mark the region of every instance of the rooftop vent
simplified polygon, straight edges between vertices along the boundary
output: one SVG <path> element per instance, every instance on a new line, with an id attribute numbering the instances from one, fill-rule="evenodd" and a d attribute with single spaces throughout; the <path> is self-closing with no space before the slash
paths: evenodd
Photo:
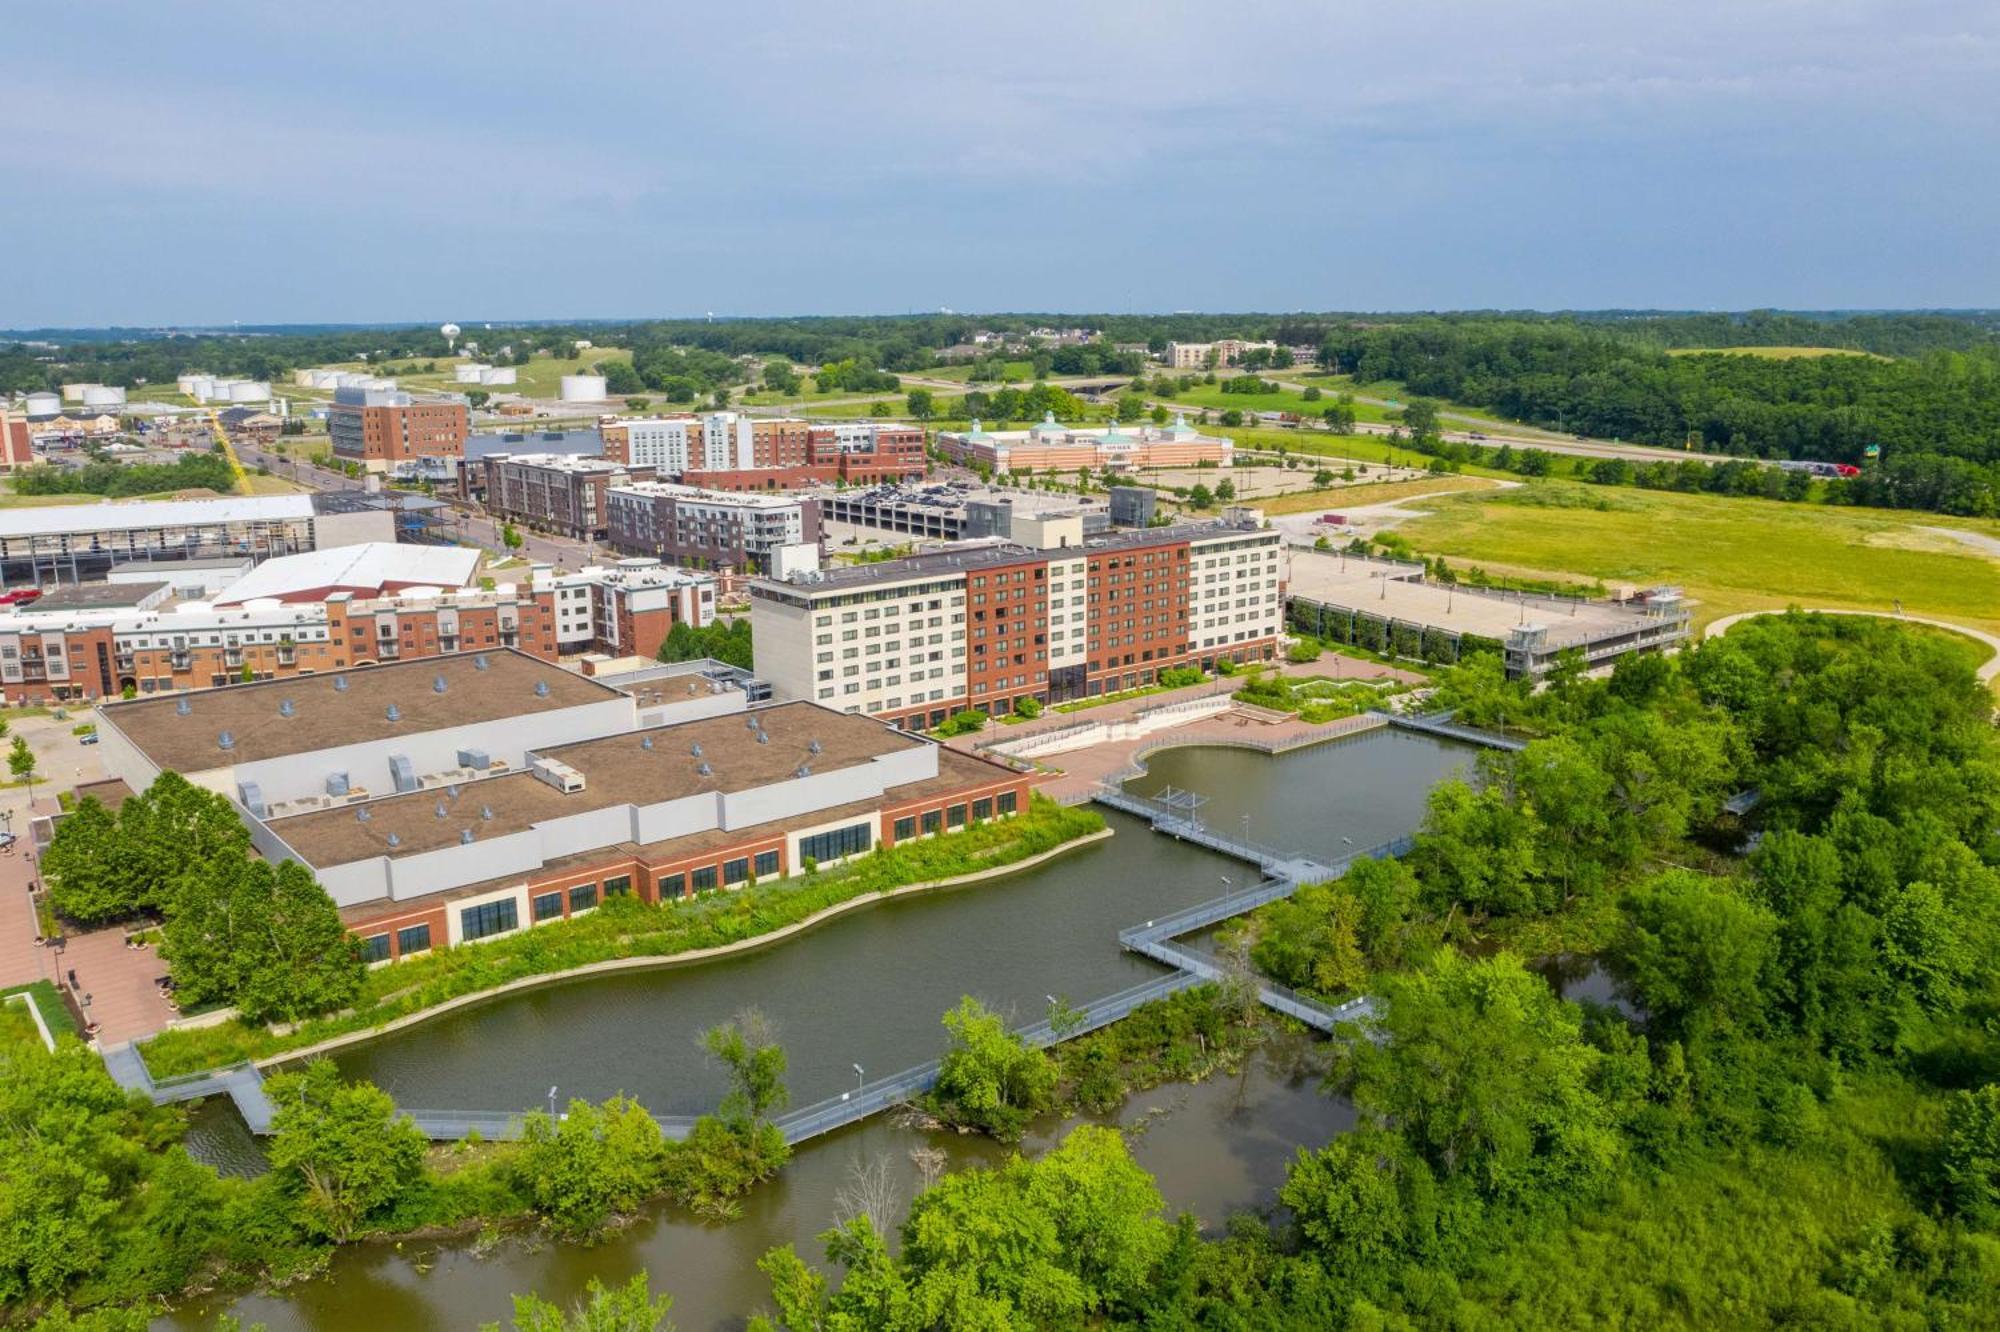
<path id="1" fill-rule="evenodd" d="M 482 672 L 489 669 L 489 662 L 487 656 L 483 653 L 475 656 L 474 661 L 474 665 L 475 669 Z"/>
<path id="2" fill-rule="evenodd" d="M 641 740 L 641 746 L 642 750 L 651 751 L 654 747 L 652 736 L 644 736 Z"/>
<path id="3" fill-rule="evenodd" d="M 761 729 L 759 719 L 753 715 L 746 718 L 746 729 L 753 731 Z"/>
<path id="4" fill-rule="evenodd" d="M 190 715 L 192 710 L 191 700 L 184 696 L 176 699 L 175 710 L 177 715 L 184 716 Z"/>
<path id="5" fill-rule="evenodd" d="M 823 745 L 815 738 L 809 741 L 808 748 L 809 753 L 817 755 L 823 752 Z"/>
<path id="6" fill-rule="evenodd" d="M 219 748 L 225 751 L 233 750 L 235 744 L 232 731 L 225 730 L 219 733 L 217 741 Z"/>
<path id="7" fill-rule="evenodd" d="M 703 747 L 697 742 L 691 746 L 691 755 L 697 758 L 703 757 Z"/>
<path id="8" fill-rule="evenodd" d="M 448 807 L 445 801 L 441 800 L 436 805 L 434 811 L 434 816 L 441 820 L 448 817 Z"/>
<path id="9" fill-rule="evenodd" d="M 387 835 L 386 843 L 391 849 L 400 846 L 401 842 L 400 836 L 396 833 L 392 831 Z"/>
<path id="10" fill-rule="evenodd" d="M 398 705 L 392 702 L 387 707 L 385 711 L 386 719 L 391 722 L 395 722 L 401 720 L 401 713 Z"/>
<path id="11" fill-rule="evenodd" d="M 433 692 L 441 695 L 447 692 L 448 688 L 448 684 L 446 678 L 441 674 L 437 674 L 434 678 L 432 686 Z"/>
<path id="12" fill-rule="evenodd" d="M 713 771 L 710 765 L 705 760 L 697 765 L 697 774 L 704 777 L 713 776 Z"/>
<path id="13" fill-rule="evenodd" d="M 757 742 L 760 744 L 769 744 L 769 734 L 759 729 L 756 733 Z"/>
<path id="14" fill-rule="evenodd" d="M 474 830 L 467 828 L 460 831 L 458 840 L 460 845 L 469 845 L 473 843 L 475 839 Z"/>
<path id="15" fill-rule="evenodd" d="M 489 806 L 482 806 L 480 813 L 480 817 L 482 821 L 491 821 L 493 817 L 493 812 Z"/>
<path id="16" fill-rule="evenodd" d="M 365 805 L 357 808 L 356 813 L 357 822 L 366 823 L 372 819 L 372 813 Z"/>
<path id="17" fill-rule="evenodd" d="M 446 786 L 447 795 L 453 800 L 457 799 L 460 793 L 459 784 L 453 783 Z"/>
<path id="18" fill-rule="evenodd" d="M 551 692 L 550 687 L 546 681 L 537 681 L 534 690 L 535 696 L 539 698 L 548 698 Z"/>
<path id="19" fill-rule="evenodd" d="M 287 698 L 280 701 L 279 712 L 282 717 L 290 718 L 296 715 L 296 707 L 291 699 Z"/>
<path id="20" fill-rule="evenodd" d="M 333 679 L 333 686 L 336 692 L 345 692 L 349 686 L 345 675 L 336 674 Z"/>
<path id="21" fill-rule="evenodd" d="M 795 769 L 794 777 L 802 779 L 811 776 L 811 769 L 809 765 L 802 764 Z"/>

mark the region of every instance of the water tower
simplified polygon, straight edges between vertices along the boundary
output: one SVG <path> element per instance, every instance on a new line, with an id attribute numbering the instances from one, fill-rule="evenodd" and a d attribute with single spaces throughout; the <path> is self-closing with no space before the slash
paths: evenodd
<path id="1" fill-rule="evenodd" d="M 455 342 L 461 331 L 460 327 L 454 323 L 447 322 L 440 327 L 440 333 L 446 338 L 449 350 L 455 349 Z"/>

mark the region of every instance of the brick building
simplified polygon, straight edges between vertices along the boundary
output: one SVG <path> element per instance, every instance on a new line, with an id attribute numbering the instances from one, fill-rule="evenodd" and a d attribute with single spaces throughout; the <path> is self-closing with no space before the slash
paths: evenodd
<path id="1" fill-rule="evenodd" d="M 632 465 L 651 467 L 659 477 L 717 490 L 787 490 L 811 484 L 865 484 L 921 478 L 925 471 L 924 433 L 916 427 L 872 422 L 813 423 L 793 418 L 753 418 L 733 411 L 637 420 L 606 420 L 601 427 L 607 457 Z"/>
<path id="2" fill-rule="evenodd" d="M 611 487 L 607 494 L 608 542 L 618 551 L 661 558 L 678 564 L 709 568 L 768 569 L 778 548 L 821 540 L 820 501 L 806 495 L 728 492 L 658 481 L 643 481 Z"/>
<path id="3" fill-rule="evenodd" d="M 606 458 L 545 454 L 492 454 L 477 461 L 478 487 L 489 512 L 538 528 L 581 539 L 602 539 L 608 532 L 607 493 L 612 487 L 650 479 L 654 473 L 650 466 L 634 466 Z"/>
<path id="4" fill-rule="evenodd" d="M 461 459 L 470 429 L 469 409 L 463 400 L 455 398 L 420 398 L 397 389 L 339 388 L 328 410 L 328 433 L 333 455 L 342 461 L 357 462 L 370 472 L 382 472 L 419 459 Z"/>

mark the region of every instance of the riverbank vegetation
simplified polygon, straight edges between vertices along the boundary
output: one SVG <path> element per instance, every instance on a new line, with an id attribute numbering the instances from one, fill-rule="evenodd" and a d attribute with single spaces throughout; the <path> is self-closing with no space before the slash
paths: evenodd
<path id="1" fill-rule="evenodd" d="M 1019 815 L 968 826 L 949 835 L 885 846 L 842 866 L 714 893 L 690 901 L 650 905 L 631 898 L 614 898 L 586 916 L 467 946 L 442 949 L 366 973 L 347 1008 L 279 1030 L 240 1021 L 169 1030 L 146 1042 L 142 1050 L 156 1078 L 197 1071 L 247 1059 L 263 1059 L 359 1032 L 503 985 L 613 960 L 666 957 L 736 944 L 797 924 L 818 912 L 867 895 L 1005 868 L 1103 831 L 1103 818 L 1088 808 L 1061 807 L 1038 794 Z"/>
<path id="2" fill-rule="evenodd" d="M 1522 753 L 1489 757 L 1477 782 L 1439 786 L 1414 851 L 1261 909 L 1251 931 L 1259 964 L 1307 988 L 1376 999 L 1333 1079 L 1358 1110 L 1356 1129 L 1296 1159 L 1282 1193 L 1284 1224 L 1243 1223 L 1208 1241 L 1166 1220 L 1148 1180 L 1107 1144 L 1091 1144 L 1094 1174 L 1079 1179 L 1067 1145 L 1038 1162 L 951 1177 L 912 1206 L 895 1257 L 882 1230 L 854 1220 L 822 1237 L 845 1277 L 837 1293 L 786 1249 L 766 1258 L 781 1327 L 923 1328 L 941 1307 L 1011 1324 L 1379 1328 L 1639 1326 L 1975 1327 L 2000 1306 L 2000 1041 L 1993 1032 L 2000 1001 L 2000 750 L 1987 697 L 1956 652 L 1888 623 L 1797 614 L 1750 622 L 1677 658 L 1627 658 L 1606 681 L 1565 669 L 1539 694 L 1471 665 L 1443 674 L 1447 696 L 1537 737 Z M 1618 1005 L 1570 1004 L 1519 959 L 1565 937 L 1591 945 L 1621 986 Z M 1060 1197 L 1088 1210 L 1106 1244 L 1066 1247 Z M 1036 1170 L 1056 1160 L 1063 1188 L 1037 1195 Z M 1040 1305 L 1049 1290 L 1080 1305 Z"/>
<path id="3" fill-rule="evenodd" d="M 288 1279 L 319 1268 L 336 1246 L 371 1236 L 535 1224 L 569 1240 L 585 1239 L 658 1198 L 715 1219 L 733 1216 L 743 1193 L 781 1168 L 790 1152 L 768 1115 L 785 1103 L 785 1056 L 753 1012 L 708 1032 L 703 1043 L 730 1073 L 731 1089 L 716 1114 L 700 1118 L 683 1141 L 670 1141 L 644 1109 L 622 1097 L 597 1105 L 575 1099 L 560 1117 L 530 1113 L 520 1142 L 435 1150 L 383 1092 L 366 1082 L 348 1082 L 324 1059 L 272 1077 L 265 1086 L 274 1106 L 268 1172 L 250 1179 L 218 1175 L 179 1146 L 184 1116 L 119 1090 L 92 1052 L 66 1036 L 55 1049 L 0 1047 L 0 1123 L 11 1145 L 0 1178 L 0 1310 L 16 1319 L 45 1315 L 37 1329 L 143 1327 L 160 1300 L 191 1288 Z"/>

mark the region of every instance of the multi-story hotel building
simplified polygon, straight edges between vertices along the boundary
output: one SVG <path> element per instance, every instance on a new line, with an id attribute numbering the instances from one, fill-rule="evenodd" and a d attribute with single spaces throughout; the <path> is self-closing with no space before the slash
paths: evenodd
<path id="1" fill-rule="evenodd" d="M 923 431 L 914 427 L 868 422 L 814 423 L 792 418 L 752 418 L 733 411 L 637 420 L 607 419 L 601 426 L 606 457 L 631 466 L 652 468 L 657 475 L 710 489 L 733 490 L 788 489 L 814 483 L 864 484 L 920 478 L 925 470 Z"/>
<path id="2" fill-rule="evenodd" d="M 944 835 L 1022 810 L 1033 777 L 809 702 L 749 710 L 742 692 L 695 674 L 645 700 L 512 652 L 492 650 L 290 681 L 110 704 L 99 712 L 106 767 L 135 791 L 169 768 L 235 802 L 261 854 L 310 866 L 373 962 L 501 936 L 580 915 L 619 895 L 664 903 L 834 865 L 880 846 Z"/>
<path id="3" fill-rule="evenodd" d="M 1067 473 L 1083 468 L 1120 472 L 1161 467 L 1232 466 L 1234 445 L 1228 438 L 1203 435 L 1179 416 L 1171 426 L 1122 428 L 1115 422 L 1108 427 L 1065 427 L 1050 415 L 1032 429 L 1013 431 L 986 431 L 976 419 L 969 430 L 941 432 L 936 439 L 940 454 L 965 466 L 983 468 L 995 475 L 1023 471 Z"/>
<path id="4" fill-rule="evenodd" d="M 661 481 L 637 481 L 610 487 L 605 498 L 609 543 L 616 550 L 697 567 L 768 570 L 780 547 L 819 542 L 821 532 L 821 504 L 810 495 L 719 491 Z"/>
<path id="5" fill-rule="evenodd" d="M 703 626 L 714 620 L 715 582 L 710 576 L 636 560 L 570 574 L 539 573 L 531 582 L 491 589 L 447 588 L 368 598 L 339 590 L 311 603 L 262 598 L 227 608 L 199 602 L 172 609 L 24 610 L 0 613 L 0 692 L 9 704 L 111 699 L 129 690 L 141 695 L 290 678 L 477 649 L 510 649 L 551 662 L 581 652 L 654 656 L 676 622 Z"/>
<path id="6" fill-rule="evenodd" d="M 1133 531 L 1046 548 L 1004 543 L 751 583 L 752 613 L 759 672 L 782 695 L 882 718 L 902 727 L 930 727 L 966 707 L 1005 715 L 1025 696 L 1050 704 L 1143 686 L 1171 667 L 1270 659 L 1282 633 L 1281 535 L 1244 518 Z"/>
<path id="7" fill-rule="evenodd" d="M 461 459 L 470 429 L 469 408 L 463 399 L 450 397 L 420 398 L 397 389 L 339 388 L 328 410 L 328 432 L 333 456 L 343 461 L 358 463 L 371 472 L 382 472 L 422 458 Z"/>

